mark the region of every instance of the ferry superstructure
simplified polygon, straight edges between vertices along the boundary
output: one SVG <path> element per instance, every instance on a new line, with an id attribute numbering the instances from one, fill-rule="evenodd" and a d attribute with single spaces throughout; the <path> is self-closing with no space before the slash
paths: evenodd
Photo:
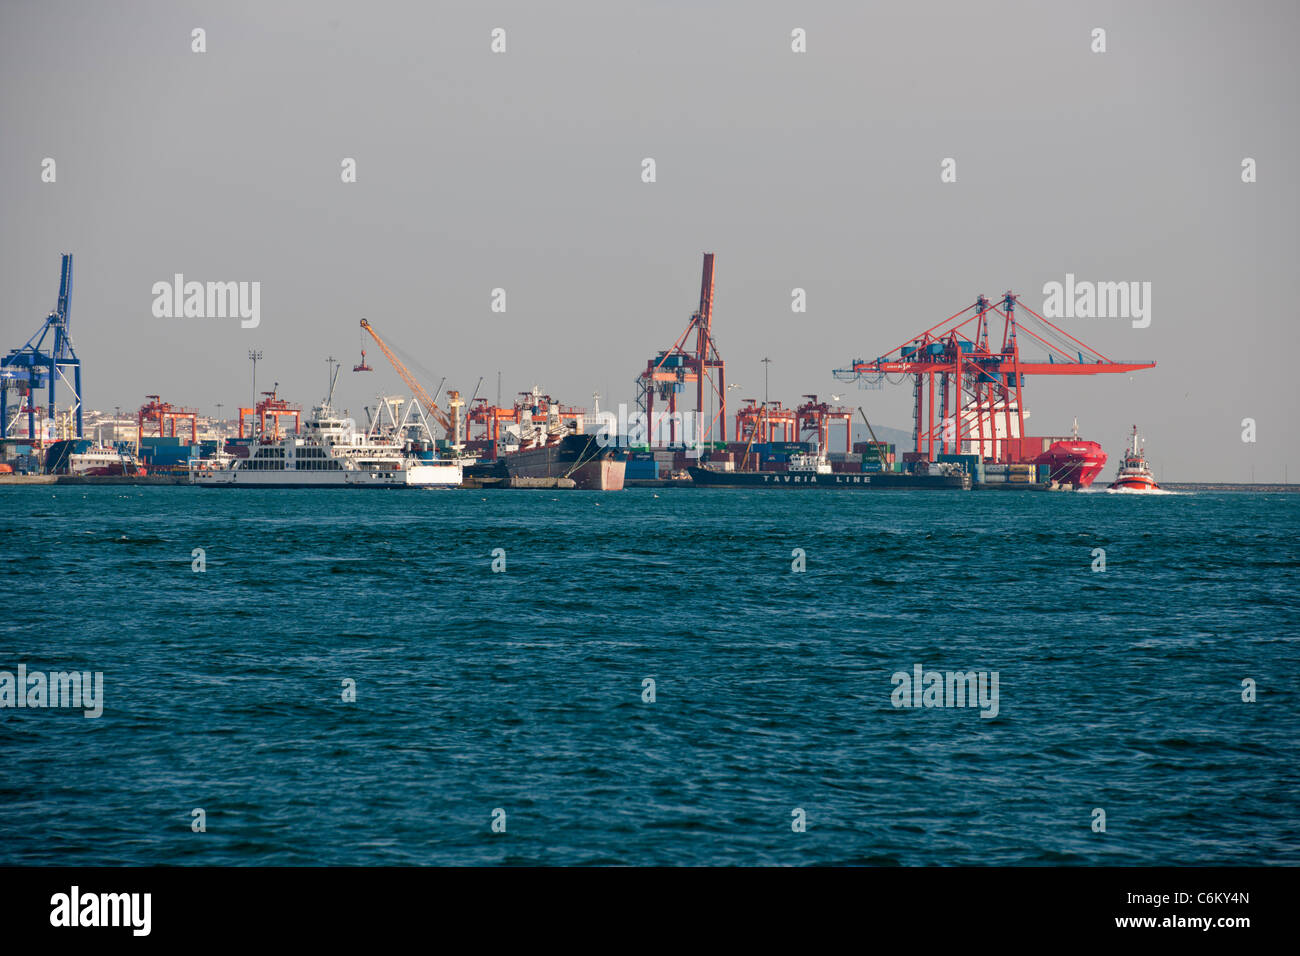
<path id="1" fill-rule="evenodd" d="M 204 470 L 192 462 L 190 479 L 194 484 L 211 487 L 259 487 L 263 488 L 346 487 L 404 488 L 459 487 L 464 476 L 460 459 L 436 459 L 431 454 L 432 443 L 405 438 L 403 426 L 387 431 L 380 428 L 378 415 L 372 428 L 362 431 L 352 419 L 339 416 L 326 401 L 314 407 L 300 434 L 264 435 L 248 446 L 248 456 L 233 459 L 223 467 Z"/>

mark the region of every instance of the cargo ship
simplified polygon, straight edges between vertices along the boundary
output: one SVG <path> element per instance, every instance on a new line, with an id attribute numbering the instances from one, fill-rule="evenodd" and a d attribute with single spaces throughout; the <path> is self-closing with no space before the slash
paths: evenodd
<path id="1" fill-rule="evenodd" d="M 87 476 L 125 476 L 136 477 L 145 475 L 145 469 L 134 455 L 115 447 L 95 443 L 88 439 L 63 439 L 54 442 L 46 452 L 45 473 Z"/>
<path id="2" fill-rule="evenodd" d="M 762 487 L 775 488 L 866 489 L 870 487 L 869 475 L 861 473 L 834 473 L 830 464 L 824 457 L 808 454 L 790 455 L 787 471 L 778 472 L 770 471 L 730 471 L 716 470 L 703 466 L 692 466 L 687 469 L 691 479 L 697 485 L 715 487 Z"/>
<path id="3" fill-rule="evenodd" d="M 577 489 L 610 491 L 623 489 L 628 454 L 625 449 L 602 445 L 595 434 L 567 434 L 546 443 L 505 454 L 498 459 L 493 470 L 508 481 L 515 478 L 532 479 L 548 479 L 567 478 L 573 480 Z"/>
<path id="4" fill-rule="evenodd" d="M 960 464 L 947 462 L 918 462 L 911 465 L 911 469 L 899 472 L 883 471 L 870 473 L 871 486 L 877 489 L 947 489 L 968 490 L 972 489 L 972 477 Z"/>
<path id="5" fill-rule="evenodd" d="M 826 458 L 810 454 L 790 456 L 787 471 L 719 471 L 700 466 L 688 468 L 692 482 L 703 486 L 722 487 L 744 487 L 848 489 L 857 490 L 911 488 L 952 488 L 970 490 L 971 478 L 960 466 L 930 462 L 926 471 L 896 472 L 835 472 Z"/>
<path id="6" fill-rule="evenodd" d="M 1049 466 L 1049 480 L 1062 488 L 1071 487 L 1076 490 L 1089 487 L 1103 468 L 1107 460 L 1107 456 L 1096 441 L 1056 441 L 1044 452 L 1033 460 L 1033 464 L 1045 464 Z"/>
<path id="7" fill-rule="evenodd" d="M 1140 443 L 1137 428 L 1134 424 L 1130 447 L 1126 451 L 1123 462 L 1118 470 L 1116 478 L 1109 486 L 1109 490 L 1144 492 L 1157 491 L 1159 487 L 1150 470 Z"/>
<path id="8" fill-rule="evenodd" d="M 1078 438 L 1078 423 L 1076 418 L 1070 439 L 1055 440 L 1045 451 L 1031 460 L 1034 465 L 1047 465 L 1049 469 L 1048 481 L 1059 488 L 1082 489 L 1090 486 L 1103 469 L 1107 461 L 1107 456 L 1098 443 Z"/>

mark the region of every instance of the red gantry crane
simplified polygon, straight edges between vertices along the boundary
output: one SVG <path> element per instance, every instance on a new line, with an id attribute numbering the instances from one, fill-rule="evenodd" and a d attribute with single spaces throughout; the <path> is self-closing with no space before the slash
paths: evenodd
<path id="1" fill-rule="evenodd" d="M 711 322 L 715 285 L 713 253 L 704 253 L 699 309 L 692 315 L 686 329 L 671 348 L 650 359 L 638 379 L 638 403 L 645 412 L 649 442 L 654 444 L 656 433 L 654 414 L 656 398 L 667 402 L 669 414 L 669 445 L 678 443 L 677 395 L 690 384 L 695 384 L 695 413 L 700 423 L 696 438 L 701 442 L 726 441 L 726 399 L 725 366 L 712 335 Z M 705 421 L 705 382 L 716 399 L 714 413 Z M 695 337 L 691 349 L 685 347 L 693 332 Z"/>
<path id="2" fill-rule="evenodd" d="M 736 438 L 738 442 L 757 442 L 761 445 L 778 440 L 774 437 L 780 431 L 781 441 L 792 442 L 798 440 L 798 417 L 794 411 L 784 408 L 778 399 L 761 404 L 752 398 L 747 398 L 735 415 Z"/>
<path id="3" fill-rule="evenodd" d="M 975 303 L 929 329 L 882 357 L 868 361 L 856 358 L 851 368 L 833 371 L 837 379 L 876 386 L 889 375 L 913 376 L 914 416 L 912 460 L 936 460 L 936 454 L 975 453 L 987 460 L 1008 463 L 1036 456 L 1041 449 L 1021 448 L 1024 431 L 1023 385 L 1027 375 L 1092 375 L 1154 368 L 1155 361 L 1112 361 L 1025 306 L 1013 292 L 1007 292 L 996 305 L 980 294 Z M 1021 358 L 1021 335 L 1046 352 L 1042 358 Z"/>
<path id="4" fill-rule="evenodd" d="M 140 407 L 137 413 L 137 447 L 142 440 L 147 426 L 156 423 L 158 438 L 177 436 L 177 422 L 188 421 L 191 433 L 190 442 L 191 446 L 197 442 L 197 410 L 190 408 L 184 408 L 162 401 L 159 395 L 147 395 L 148 403 Z"/>
<path id="5" fill-rule="evenodd" d="M 807 394 L 801 397 L 809 400 L 795 410 L 797 425 L 798 440 L 806 441 L 809 434 L 813 435 L 818 448 L 824 453 L 829 451 L 831 425 L 838 421 L 845 425 L 845 453 L 852 451 L 852 428 L 853 414 L 851 410 L 840 407 L 833 407 L 827 403 L 818 401 L 818 396 L 814 394 Z"/>
<path id="6" fill-rule="evenodd" d="M 521 419 L 521 405 L 517 403 L 511 407 L 492 406 L 486 398 L 476 398 L 469 408 L 467 419 L 471 433 L 475 425 L 482 426 L 481 434 L 476 438 L 471 434 L 469 439 L 481 453 L 484 458 L 493 459 L 497 458 L 497 450 L 503 424 L 519 423 Z"/>
<path id="7" fill-rule="evenodd" d="M 296 435 L 301 433 L 301 405 L 278 398 L 278 383 L 275 389 L 261 393 L 263 398 L 257 402 L 255 407 L 238 407 L 238 436 L 241 440 L 246 437 L 254 437 L 253 422 L 257 423 L 256 435 L 261 440 L 267 442 L 280 441 L 280 422 L 282 418 L 292 418 L 294 422 L 293 433 Z M 268 419 L 272 422 L 268 430 Z"/>

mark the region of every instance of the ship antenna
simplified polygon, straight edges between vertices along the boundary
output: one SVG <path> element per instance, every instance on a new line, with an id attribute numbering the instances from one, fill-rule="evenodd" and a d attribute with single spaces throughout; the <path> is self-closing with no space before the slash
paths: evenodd
<path id="1" fill-rule="evenodd" d="M 329 389 L 325 404 L 331 406 L 339 369 L 341 371 L 341 364 L 331 355 L 326 360 L 330 370 Z"/>

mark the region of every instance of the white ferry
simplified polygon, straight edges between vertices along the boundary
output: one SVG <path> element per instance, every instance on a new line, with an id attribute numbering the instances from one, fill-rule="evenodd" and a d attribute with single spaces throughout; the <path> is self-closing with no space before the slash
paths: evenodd
<path id="1" fill-rule="evenodd" d="M 334 487 L 416 488 L 459 487 L 463 478 L 462 461 L 422 457 L 421 452 L 433 447 L 431 442 L 414 441 L 404 436 L 409 426 L 396 423 L 391 431 L 382 431 L 378 415 L 371 430 L 361 431 L 352 419 L 339 417 L 327 402 L 315 407 L 301 434 L 264 435 L 250 445 L 248 458 L 232 458 L 216 468 L 196 461 L 190 463 L 190 482 L 200 486 L 277 488 Z"/>

